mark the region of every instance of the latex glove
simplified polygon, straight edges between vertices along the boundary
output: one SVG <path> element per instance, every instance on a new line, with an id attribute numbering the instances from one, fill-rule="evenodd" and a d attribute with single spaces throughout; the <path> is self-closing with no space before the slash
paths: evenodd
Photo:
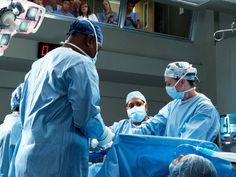
<path id="1" fill-rule="evenodd" d="M 90 147 L 94 149 L 98 147 L 99 143 L 97 139 L 91 139 L 90 146 Z"/>
<path id="2" fill-rule="evenodd" d="M 111 147 L 113 143 L 113 141 L 110 141 L 109 143 L 102 146 L 100 147 L 104 150 L 105 150 Z"/>
<path id="3" fill-rule="evenodd" d="M 112 132 L 110 128 L 106 127 L 105 126 L 105 130 L 102 136 L 98 138 L 99 146 L 104 147 L 110 143 L 110 141 L 111 143 L 114 136 L 114 133 Z"/>
<path id="4" fill-rule="evenodd" d="M 100 150 L 105 150 L 111 147 L 113 143 L 113 141 L 111 141 L 107 144 L 101 146 L 100 144 L 99 146 L 99 143 L 97 139 L 92 139 L 90 143 L 90 148 L 94 149 L 92 150 L 97 150 L 95 149 Z"/>

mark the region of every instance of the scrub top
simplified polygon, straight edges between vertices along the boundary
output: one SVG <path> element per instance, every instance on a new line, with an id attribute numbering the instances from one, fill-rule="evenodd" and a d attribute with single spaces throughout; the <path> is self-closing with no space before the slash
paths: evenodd
<path id="1" fill-rule="evenodd" d="M 172 137 L 189 138 L 203 140 L 214 141 L 219 132 L 220 124 L 219 122 L 220 118 L 219 113 L 211 102 L 209 98 L 204 95 L 200 93 L 199 94 L 189 99 L 185 100 L 176 99 L 172 101 L 162 108 L 157 115 L 142 123 L 141 126 L 136 128 L 136 131 L 141 132 L 146 135 L 155 135 Z"/>

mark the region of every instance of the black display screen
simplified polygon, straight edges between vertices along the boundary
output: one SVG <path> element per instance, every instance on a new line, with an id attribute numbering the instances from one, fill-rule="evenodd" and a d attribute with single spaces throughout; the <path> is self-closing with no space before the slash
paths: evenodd
<path id="1" fill-rule="evenodd" d="M 50 51 L 56 48 L 62 46 L 59 44 L 55 44 L 49 43 L 39 42 L 38 45 L 38 58 L 40 58 L 44 56 Z"/>

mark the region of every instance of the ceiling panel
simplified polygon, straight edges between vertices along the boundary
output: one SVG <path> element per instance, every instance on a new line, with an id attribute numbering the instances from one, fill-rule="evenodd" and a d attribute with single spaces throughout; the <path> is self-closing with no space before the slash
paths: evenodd
<path id="1" fill-rule="evenodd" d="M 156 0 L 156 2 L 159 2 L 165 4 L 173 5 L 185 8 L 194 9 L 210 9 L 215 11 L 227 13 L 232 14 L 236 14 L 236 0 Z"/>
<path id="2" fill-rule="evenodd" d="M 188 5 L 197 7 L 201 5 L 210 1 L 211 0 L 170 0 L 178 3 L 182 3 Z"/>

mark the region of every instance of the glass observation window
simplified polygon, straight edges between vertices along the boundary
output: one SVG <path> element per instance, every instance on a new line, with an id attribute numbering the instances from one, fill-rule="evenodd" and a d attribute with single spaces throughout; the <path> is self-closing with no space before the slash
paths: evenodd
<path id="1" fill-rule="evenodd" d="M 126 0 L 122 1 L 118 0 L 63 0 L 31 0 L 45 7 L 48 13 L 59 15 L 68 16 L 81 19 L 85 18 L 105 24 L 111 25 L 127 29 L 139 30 L 148 32 L 152 32 L 162 34 L 181 37 L 186 38 L 190 38 L 192 24 L 193 18 L 193 10 L 187 9 L 181 6 L 181 2 L 179 6 L 175 5 L 165 4 L 169 1 L 166 2 L 162 0 Z"/>
<path id="2" fill-rule="evenodd" d="M 137 29 L 149 32 L 154 32 L 182 37 L 187 38 L 190 36 L 190 32 L 191 28 L 193 12 L 190 10 L 181 7 L 165 4 L 159 2 L 154 0 L 141 0 L 133 4 L 128 1 L 124 25 L 124 28 L 128 28 Z"/>
<path id="3" fill-rule="evenodd" d="M 81 19 L 89 19 L 93 21 L 97 21 L 106 24 L 114 25 L 118 25 L 119 20 L 120 2 L 119 0 L 30 0 L 45 7 L 47 12 L 48 13 L 56 15 L 60 15 L 78 18 Z"/>

